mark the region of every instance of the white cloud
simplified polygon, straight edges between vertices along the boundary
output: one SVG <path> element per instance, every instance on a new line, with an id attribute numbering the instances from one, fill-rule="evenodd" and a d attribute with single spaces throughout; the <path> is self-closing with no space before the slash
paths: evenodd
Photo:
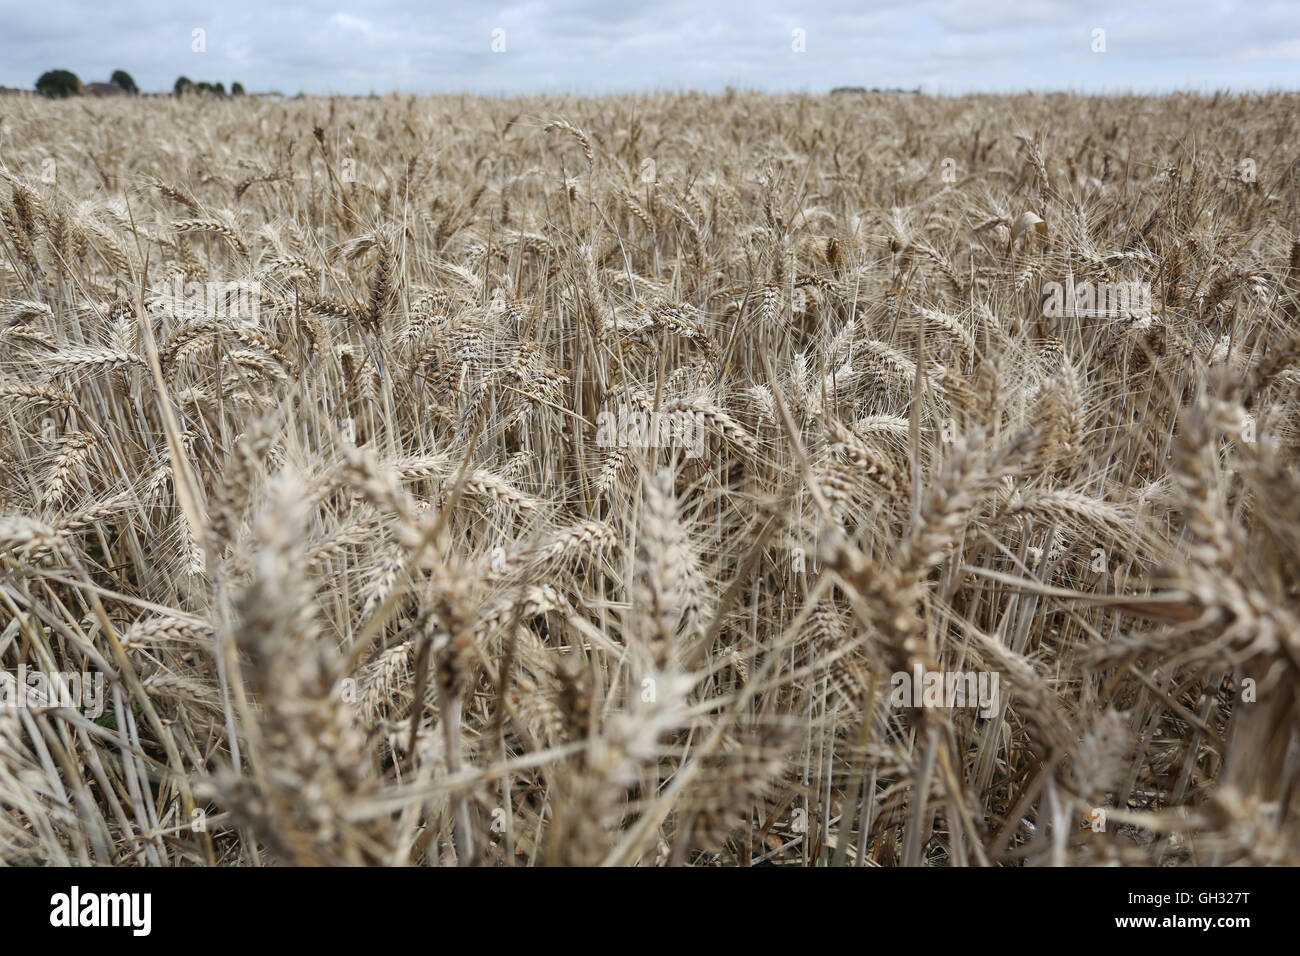
<path id="1" fill-rule="evenodd" d="M 369 22 L 342 11 L 337 11 L 329 16 L 327 23 L 338 27 L 344 31 L 358 33 L 369 39 L 375 36 L 375 29 Z"/>

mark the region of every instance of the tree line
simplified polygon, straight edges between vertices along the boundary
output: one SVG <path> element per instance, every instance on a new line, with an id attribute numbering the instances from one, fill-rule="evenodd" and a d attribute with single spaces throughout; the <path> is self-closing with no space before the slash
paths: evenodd
<path id="1" fill-rule="evenodd" d="M 50 97 L 62 98 L 83 93 L 84 85 L 76 74 L 66 69 L 55 69 L 43 73 L 36 82 L 35 87 L 37 92 Z M 180 96 L 190 94 L 202 94 L 222 97 L 243 95 L 246 91 L 239 81 L 233 82 L 228 94 L 222 82 L 193 81 L 185 76 L 180 76 L 173 86 L 173 95 Z M 141 92 L 131 75 L 124 70 L 114 70 L 109 81 L 129 95 L 137 95 Z"/>

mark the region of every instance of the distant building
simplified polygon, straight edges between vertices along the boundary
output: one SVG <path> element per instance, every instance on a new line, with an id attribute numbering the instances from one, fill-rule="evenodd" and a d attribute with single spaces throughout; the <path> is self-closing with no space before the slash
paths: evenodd
<path id="1" fill-rule="evenodd" d="M 257 92 L 247 93 L 243 95 L 257 99 L 275 102 L 284 101 L 285 95 L 278 91 L 267 91 L 265 92 Z"/>
<path id="2" fill-rule="evenodd" d="M 83 94 L 100 97 L 126 95 L 126 91 L 116 84 L 112 83 L 92 82 L 83 86 Z"/>

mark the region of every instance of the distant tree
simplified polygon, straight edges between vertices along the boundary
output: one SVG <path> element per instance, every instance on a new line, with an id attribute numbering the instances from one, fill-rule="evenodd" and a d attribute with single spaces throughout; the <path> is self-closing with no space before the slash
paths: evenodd
<path id="1" fill-rule="evenodd" d="M 213 88 L 212 84 L 206 81 L 201 81 L 195 86 L 195 90 L 199 93 L 206 94 L 210 94 L 213 92 Z"/>
<path id="2" fill-rule="evenodd" d="M 130 74 L 122 70 L 116 70 L 111 74 L 110 81 L 121 88 L 129 94 L 136 95 L 139 93 L 139 89 Z"/>
<path id="3" fill-rule="evenodd" d="M 218 96 L 224 98 L 226 94 L 223 82 L 219 81 L 212 85 L 212 91 Z"/>
<path id="4" fill-rule="evenodd" d="M 241 96 L 245 94 L 245 90 L 243 86 L 240 82 L 236 81 L 232 83 L 231 92 L 231 96 Z"/>
<path id="5" fill-rule="evenodd" d="M 43 73 L 36 83 L 36 91 L 50 97 L 64 98 L 79 93 L 81 88 L 81 82 L 75 74 L 68 70 L 58 69 Z"/>
<path id="6" fill-rule="evenodd" d="M 178 97 L 195 92 L 195 85 L 187 76 L 181 76 L 176 81 L 174 85 L 174 94 Z"/>

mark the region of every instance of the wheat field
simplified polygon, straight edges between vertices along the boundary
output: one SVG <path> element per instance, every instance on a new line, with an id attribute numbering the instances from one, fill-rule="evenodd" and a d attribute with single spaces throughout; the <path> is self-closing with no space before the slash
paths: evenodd
<path id="1" fill-rule="evenodd" d="M 0 863 L 149 866 L 311 864 L 753 866 L 1270 865 L 1300 862 L 1300 477 L 1296 470 L 1300 288 L 1296 96 L 776 96 L 731 92 L 608 98 L 0 99 L 0 673 L 60 675 L 84 693 L 0 707 Z"/>

